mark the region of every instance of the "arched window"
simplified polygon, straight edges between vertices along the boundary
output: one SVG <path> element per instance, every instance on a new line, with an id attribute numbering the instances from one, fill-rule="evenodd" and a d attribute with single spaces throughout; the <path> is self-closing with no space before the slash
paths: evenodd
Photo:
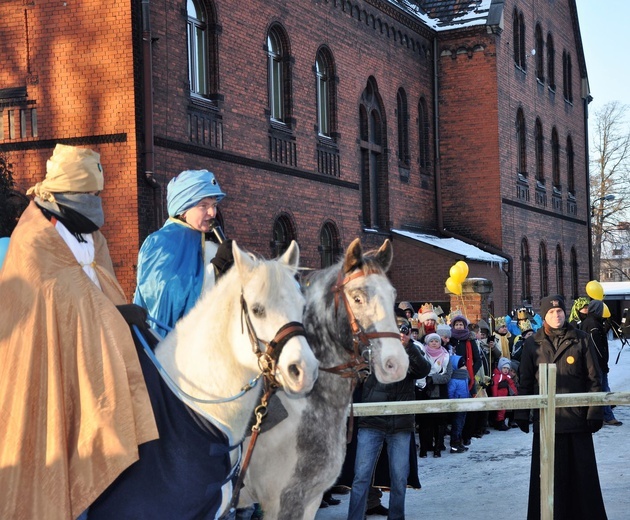
<path id="1" fill-rule="evenodd" d="M 556 87 L 555 80 L 555 51 L 553 38 L 550 32 L 547 36 L 547 77 L 548 85 L 551 90 L 555 91 Z"/>
<path id="2" fill-rule="evenodd" d="M 539 81 L 544 83 L 544 45 L 542 29 L 541 30 L 540 24 L 537 24 L 535 30 L 535 49 L 536 77 Z"/>
<path id="3" fill-rule="evenodd" d="M 523 304 L 531 304 L 532 300 L 531 285 L 531 258 L 529 252 L 528 240 L 524 237 L 521 242 L 521 274 L 522 296 Z"/>
<path id="4" fill-rule="evenodd" d="M 290 107 L 290 89 L 289 50 L 288 39 L 281 26 L 275 25 L 269 31 L 267 38 L 268 72 L 268 86 L 269 106 L 270 116 L 272 120 L 286 123 L 288 122 Z"/>
<path id="5" fill-rule="evenodd" d="M 527 176 L 527 167 L 526 130 L 525 120 L 523 111 L 520 107 L 517 112 L 516 122 L 517 154 L 517 173 L 523 176 Z"/>
<path id="6" fill-rule="evenodd" d="M 565 101 L 572 103 L 573 102 L 572 87 L 572 69 L 571 56 L 565 49 L 563 52 L 563 93 Z"/>
<path id="7" fill-rule="evenodd" d="M 332 56 L 329 50 L 325 48 L 321 48 L 317 53 L 315 65 L 316 78 L 317 112 L 317 127 L 319 135 L 330 137 L 332 133 L 336 131 L 336 99 L 334 63 Z"/>
<path id="8" fill-rule="evenodd" d="M 364 228 L 383 229 L 388 228 L 389 214 L 388 179 L 386 149 L 386 126 L 383 116 L 383 107 L 375 79 L 371 76 L 361 97 L 360 114 L 361 185 L 362 207 L 362 219 Z"/>
<path id="9" fill-rule="evenodd" d="M 429 117 L 427 105 L 425 98 L 421 97 L 418 104 L 418 124 L 419 146 L 419 164 L 422 172 L 430 167 L 430 136 Z M 429 173 L 425 171 L 424 173 Z"/>
<path id="10" fill-rule="evenodd" d="M 408 111 L 407 96 L 404 88 L 399 88 L 397 95 L 397 111 L 398 133 L 398 155 L 399 165 L 408 169 L 410 165 L 409 142 L 409 133 L 408 122 L 409 118 Z"/>
<path id="11" fill-rule="evenodd" d="M 341 252 L 340 245 L 339 232 L 337 226 L 332 222 L 329 221 L 324 224 L 320 232 L 320 242 L 319 249 L 321 257 L 321 268 L 325 268 L 334 264 L 337 260 Z"/>
<path id="12" fill-rule="evenodd" d="M 579 297 L 578 279 L 579 281 L 577 256 L 575 248 L 576 247 L 572 247 L 570 255 L 571 257 L 571 296 L 573 300 Z"/>
<path id="13" fill-rule="evenodd" d="M 546 245 L 542 242 L 540 242 L 539 249 L 539 261 L 540 283 L 540 297 L 543 298 L 549 294 L 548 285 L 548 261 Z"/>
<path id="14" fill-rule="evenodd" d="M 526 61 L 525 57 L 526 53 L 525 48 L 525 30 L 524 17 L 522 12 L 519 13 L 516 8 L 513 13 L 513 55 L 515 64 L 525 71 L 526 69 Z"/>
<path id="15" fill-rule="evenodd" d="M 560 189 L 561 185 L 560 176 L 560 150 L 558 134 L 556 127 L 553 127 L 552 132 L 551 144 L 552 148 L 552 180 L 554 188 Z"/>
<path id="16" fill-rule="evenodd" d="M 574 153 L 571 135 L 569 137 L 568 135 L 566 145 L 567 167 L 567 189 L 570 195 L 575 196 L 575 187 L 574 164 Z"/>
<path id="17" fill-rule="evenodd" d="M 273 239 L 270 244 L 272 257 L 277 257 L 283 254 L 288 248 L 292 240 L 297 240 L 295 227 L 289 215 L 285 214 L 281 214 L 275 219 L 272 232 L 273 232 Z"/>
<path id="18" fill-rule="evenodd" d="M 561 246 L 558 244 L 556 248 L 556 281 L 557 293 L 564 296 L 564 273 L 563 256 Z"/>
<path id="19" fill-rule="evenodd" d="M 192 94 L 205 97 L 217 90 L 216 35 L 210 33 L 209 26 L 215 24 L 211 17 L 212 11 L 207 9 L 201 0 L 187 0 L 187 27 L 189 80 L 190 90 Z"/>
<path id="20" fill-rule="evenodd" d="M 535 124 L 535 145 L 536 167 L 536 179 L 543 185 L 545 181 L 544 170 L 544 146 L 542 124 L 538 117 Z"/>

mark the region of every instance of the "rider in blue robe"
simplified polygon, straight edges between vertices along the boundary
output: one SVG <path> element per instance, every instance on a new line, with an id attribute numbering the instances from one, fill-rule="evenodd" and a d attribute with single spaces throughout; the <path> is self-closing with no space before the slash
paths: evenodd
<path id="1" fill-rule="evenodd" d="M 167 205 L 169 218 L 162 228 L 148 236 L 141 248 L 138 259 L 137 286 L 133 302 L 147 309 L 149 316 L 170 328 L 192 309 L 201 293 L 207 278 L 214 275 L 213 270 L 206 270 L 208 251 L 217 251 L 206 246 L 205 233 L 210 231 L 211 223 L 216 215 L 216 204 L 225 197 L 213 173 L 206 170 L 186 170 L 170 181 L 167 190 Z M 221 271 L 229 266 L 231 258 L 231 242 L 226 240 L 211 262 Z M 165 335 L 169 330 L 155 325 L 159 333 Z"/>

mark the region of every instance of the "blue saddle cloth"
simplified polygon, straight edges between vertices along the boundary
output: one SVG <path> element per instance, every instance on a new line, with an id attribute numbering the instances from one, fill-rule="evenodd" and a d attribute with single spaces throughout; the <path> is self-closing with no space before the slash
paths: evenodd
<path id="1" fill-rule="evenodd" d="M 160 439 L 139 445 L 139 460 L 124 471 L 89 509 L 88 520 L 204 520 L 217 518 L 222 501 L 222 486 L 230 493 L 236 478 L 231 474 L 230 449 L 228 438 L 212 424 L 197 414 L 175 396 L 160 376 L 157 370 L 134 336 L 141 365 L 158 427 Z"/>

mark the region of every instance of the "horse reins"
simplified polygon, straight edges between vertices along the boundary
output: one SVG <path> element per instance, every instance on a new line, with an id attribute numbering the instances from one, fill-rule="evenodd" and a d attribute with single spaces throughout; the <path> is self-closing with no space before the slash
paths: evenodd
<path id="1" fill-rule="evenodd" d="M 290 322 L 282 326 L 270 342 L 258 338 L 250 318 L 247 304 L 241 292 L 241 318 L 245 320 L 253 351 L 258 356 L 258 364 L 263 377 L 264 389 L 260 404 L 254 410 L 256 422 L 251 429 L 251 439 L 235 484 L 230 505 L 222 517 L 229 512 L 236 510 L 240 494 L 255 445 L 261 430 L 261 424 L 268 411 L 268 401 L 271 396 L 281 385 L 275 376 L 277 361 L 286 343 L 292 338 L 299 335 L 306 336 L 306 332 L 302 323 L 296 322 Z M 260 348 L 261 344 L 265 347 L 264 351 Z"/>
<path id="2" fill-rule="evenodd" d="M 351 329 L 353 340 L 353 351 L 349 362 L 332 367 L 322 368 L 320 366 L 320 370 L 335 374 L 345 378 L 354 378 L 356 381 L 364 378 L 371 373 L 371 340 L 379 338 L 392 338 L 400 340 L 400 334 L 393 332 L 366 332 L 359 323 L 353 312 L 346 294 L 344 288 L 349 282 L 360 277 L 368 275 L 362 270 L 358 270 L 344 277 L 341 269 L 338 275 L 336 284 L 333 285 L 332 290 L 334 295 L 335 309 L 336 314 L 338 311 L 340 297 L 344 304 Z"/>

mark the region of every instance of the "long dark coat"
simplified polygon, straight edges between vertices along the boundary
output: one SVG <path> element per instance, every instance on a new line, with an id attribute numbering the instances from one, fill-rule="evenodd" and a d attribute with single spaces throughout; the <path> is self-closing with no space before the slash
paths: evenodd
<path id="1" fill-rule="evenodd" d="M 607 519 L 602 497 L 589 421 L 603 421 L 602 407 L 567 407 L 556 409 L 554 501 L 554 520 Z M 524 343 L 520 367 L 519 395 L 534 395 L 539 393 L 539 363 L 555 363 L 557 368 L 557 394 L 601 391 L 599 366 L 586 334 L 566 323 L 566 331 L 563 337 L 554 345 L 542 327 Z M 537 409 L 534 414 L 534 433 L 529 495 L 528 520 L 538 520 L 540 516 L 540 453 L 539 414 Z M 515 417 L 519 420 L 528 420 L 530 410 L 516 410 Z"/>

